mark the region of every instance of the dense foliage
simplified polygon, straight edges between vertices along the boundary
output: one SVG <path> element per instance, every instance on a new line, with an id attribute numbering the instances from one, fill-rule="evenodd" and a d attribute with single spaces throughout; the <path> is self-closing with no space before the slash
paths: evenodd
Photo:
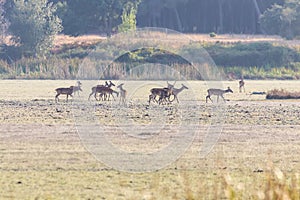
<path id="1" fill-rule="evenodd" d="M 261 15 L 260 21 L 262 28 L 267 34 L 278 34 L 289 39 L 293 39 L 295 36 L 299 36 L 300 34 L 300 1 L 296 0 L 286 0 L 286 1 L 284 5 L 280 5 L 274 4 L 270 9 L 266 10 L 262 16 Z"/>
<path id="2" fill-rule="evenodd" d="M 57 79 L 75 79 L 79 76 L 83 79 L 118 79 L 126 73 L 130 74 L 130 70 L 137 67 L 142 70 L 135 74 L 135 79 L 142 79 L 146 77 L 157 77 L 160 73 L 157 69 L 164 70 L 164 68 L 154 68 L 148 67 L 148 69 L 141 67 L 146 63 L 170 66 L 176 71 L 179 72 L 188 79 L 197 80 L 201 79 L 193 69 L 190 63 L 178 55 L 182 55 L 186 52 L 192 52 L 203 51 L 203 46 L 218 66 L 221 74 L 226 79 L 237 79 L 242 76 L 247 79 L 300 79 L 300 53 L 294 49 L 286 47 L 273 45 L 268 43 L 254 43 L 244 44 L 240 43 L 232 44 L 200 44 L 196 42 L 186 46 L 179 47 L 178 54 L 171 53 L 163 49 L 148 48 L 136 49 L 130 52 L 125 53 L 116 59 L 114 63 L 103 59 L 94 59 L 91 55 L 86 57 L 89 49 L 80 47 L 67 49 L 56 54 L 47 59 L 35 58 L 23 58 L 13 63 L 9 64 L 3 61 L 0 62 L 0 72 L 4 78 L 22 78 Z M 112 49 L 110 53 L 99 48 L 95 56 L 104 58 L 108 56 L 101 56 L 98 54 L 111 54 L 116 50 Z M 83 62 L 87 65 L 83 71 L 78 72 Z M 202 63 L 193 63 L 193 65 L 202 65 Z M 181 79 L 173 75 L 169 79 L 176 78 Z M 211 69 L 208 66 L 207 70 Z"/>
<path id="3" fill-rule="evenodd" d="M 63 0 L 58 2 L 59 9 L 57 13 L 63 21 L 64 33 L 71 35 L 77 35 L 96 32 L 104 33 L 110 36 L 113 33 L 117 31 L 117 27 L 122 23 L 122 14 L 133 12 L 136 12 L 137 7 L 140 1 L 141 0 L 85 0 L 87 1 L 79 0 L 73 0 L 71 1 Z"/>
<path id="4" fill-rule="evenodd" d="M 73 35 L 94 32 L 98 32 L 110 34 L 116 31 L 118 26 L 121 22 L 124 9 L 128 9 L 128 5 L 133 8 L 136 8 L 136 19 L 138 27 L 161 27 L 173 29 L 181 32 L 206 33 L 212 32 L 221 33 L 248 33 L 252 34 L 259 33 L 264 33 L 259 24 L 259 19 L 260 15 L 274 4 L 283 5 L 285 0 L 265 0 L 261 1 L 255 0 L 168 0 L 132 0 L 128 1 L 122 0 L 74 0 L 70 1 L 64 0 L 50 0 L 54 2 L 60 2 L 60 8 L 58 13 L 63 21 L 64 33 Z"/>
<path id="5" fill-rule="evenodd" d="M 62 30 L 61 21 L 54 13 L 56 11 L 56 7 L 52 3 L 48 3 L 48 0 L 16 0 L 9 2 L 8 7 L 7 17 L 10 23 L 9 29 L 8 29 L 13 36 L 13 41 L 19 46 L 21 51 L 23 55 L 43 56 L 47 54 L 52 46 L 54 36 Z"/>

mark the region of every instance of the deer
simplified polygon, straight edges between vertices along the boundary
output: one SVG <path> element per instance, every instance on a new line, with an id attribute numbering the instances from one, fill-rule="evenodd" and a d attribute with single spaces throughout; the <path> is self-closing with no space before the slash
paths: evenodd
<path id="1" fill-rule="evenodd" d="M 219 100 L 219 96 L 221 96 L 225 103 L 225 97 L 224 99 L 223 94 L 231 92 L 232 94 L 233 92 L 230 88 L 229 86 L 226 90 L 218 89 L 216 89 L 212 88 L 207 90 L 208 94 L 206 97 L 206 102 L 207 104 L 207 99 L 209 99 L 212 101 L 210 102 L 214 102 L 212 100 L 211 97 L 210 99 L 211 95 L 216 95 L 217 97 L 217 103 Z"/>
<path id="2" fill-rule="evenodd" d="M 77 95 L 80 96 L 79 93 L 79 91 L 82 91 L 81 87 L 82 83 L 79 81 L 77 81 L 77 86 L 73 86 L 73 93 L 75 94 L 77 91 Z"/>
<path id="3" fill-rule="evenodd" d="M 165 99 L 165 102 L 167 98 L 172 94 L 172 90 L 173 88 L 153 88 L 150 90 L 151 94 L 149 96 L 149 106 L 151 101 L 151 100 L 157 103 L 161 104 Z M 159 96 L 159 100 L 156 100 L 156 97 Z"/>
<path id="4" fill-rule="evenodd" d="M 177 97 L 177 95 L 185 89 L 188 89 L 188 87 L 186 87 L 183 83 L 181 88 L 172 88 L 172 93 L 170 94 L 175 96 L 174 97 L 173 102 L 176 98 L 178 104 L 179 102 L 179 101 Z"/>
<path id="5" fill-rule="evenodd" d="M 63 94 L 67 95 L 66 99 L 68 103 L 68 96 L 74 97 L 72 95 L 72 94 L 74 91 L 74 86 L 70 86 L 69 88 L 57 88 L 56 91 L 57 93 L 55 97 L 55 101 L 56 103 L 58 99 L 59 101 L 58 96 L 62 94 Z"/>
<path id="6" fill-rule="evenodd" d="M 176 80 L 173 85 L 167 81 L 167 87 L 163 88 L 153 88 L 150 90 L 151 94 L 149 95 L 149 99 L 148 101 L 150 106 L 150 102 L 153 101 L 160 104 L 164 101 L 168 102 L 172 102 L 170 101 L 170 97 L 172 94 L 172 88 L 173 90 L 175 83 L 176 85 Z M 159 96 L 159 100 L 156 100 L 156 97 Z"/>
<path id="7" fill-rule="evenodd" d="M 241 94 L 242 91 L 242 87 L 245 93 L 245 86 L 244 88 L 245 83 L 243 78 L 243 76 L 239 82 L 239 91 Z"/>
<path id="8" fill-rule="evenodd" d="M 94 94 L 95 99 L 97 100 L 97 96 L 96 98 L 97 93 L 100 93 L 100 98 L 103 98 L 101 99 L 106 100 L 107 96 L 106 97 L 107 93 L 105 91 L 106 89 L 104 88 L 111 88 L 111 87 L 116 85 L 114 84 L 110 81 L 109 85 L 107 81 L 106 80 L 105 85 L 99 85 L 92 87 L 92 91 L 89 96 L 88 100 L 90 100 L 90 97 Z"/>
<path id="9" fill-rule="evenodd" d="M 127 91 L 124 89 L 123 88 L 124 83 L 121 84 L 116 87 L 120 89 L 120 103 L 123 102 L 121 103 L 125 104 L 126 100 Z"/>
<path id="10" fill-rule="evenodd" d="M 167 88 L 172 89 L 170 88 L 174 88 L 174 87 L 176 83 L 176 82 L 175 80 L 174 84 L 170 84 L 167 80 Z"/>
<path id="11" fill-rule="evenodd" d="M 109 87 L 100 87 L 98 91 L 100 94 L 101 99 L 105 101 L 106 100 L 110 101 L 109 100 L 111 95 L 115 101 L 115 99 L 113 95 L 114 92 L 117 96 L 118 98 L 119 93 L 115 91 Z M 97 100 L 97 99 L 95 96 L 96 100 Z"/>

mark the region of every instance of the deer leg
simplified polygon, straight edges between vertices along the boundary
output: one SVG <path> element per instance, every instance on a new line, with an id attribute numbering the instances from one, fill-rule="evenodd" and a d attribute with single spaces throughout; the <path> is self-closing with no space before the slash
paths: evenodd
<path id="1" fill-rule="evenodd" d="M 112 96 L 114 101 L 115 101 L 115 99 L 113 95 L 113 93 L 109 94 Z"/>
<path id="2" fill-rule="evenodd" d="M 179 102 L 179 101 L 176 94 L 175 96 L 174 94 L 174 98 L 176 98 L 177 102 L 178 104 Z"/>
<path id="3" fill-rule="evenodd" d="M 88 100 L 90 100 L 90 98 L 93 94 L 93 91 L 89 96 Z"/>
<path id="4" fill-rule="evenodd" d="M 58 98 L 58 96 L 61 94 L 57 94 L 55 97 L 55 102 L 57 102 Z"/>
<path id="5" fill-rule="evenodd" d="M 149 96 L 149 99 L 148 102 L 150 106 L 150 102 L 152 98 L 152 97 L 151 93 Z"/>
<path id="6" fill-rule="evenodd" d="M 224 99 L 223 95 L 220 95 L 224 101 L 225 102 L 226 102 L 225 97 Z"/>
<path id="7" fill-rule="evenodd" d="M 206 98 L 206 102 L 207 104 L 207 99 L 210 99 L 211 101 L 212 102 L 213 102 L 212 99 L 211 100 L 210 95 L 207 95 Z"/>

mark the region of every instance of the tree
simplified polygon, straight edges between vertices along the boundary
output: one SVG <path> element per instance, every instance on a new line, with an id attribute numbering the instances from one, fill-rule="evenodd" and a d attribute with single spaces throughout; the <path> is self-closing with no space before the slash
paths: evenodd
<path id="1" fill-rule="evenodd" d="M 121 23 L 118 27 L 118 31 L 121 32 L 125 32 L 131 30 L 135 30 L 136 28 L 136 10 L 134 8 L 130 8 L 130 9 L 128 12 L 125 8 L 123 11 L 123 13 L 121 17 L 122 19 L 122 25 Z"/>
<path id="2" fill-rule="evenodd" d="M 261 15 L 260 21 L 261 27 L 269 34 L 277 34 L 282 36 L 288 39 L 292 39 L 296 36 L 300 36 L 300 27 L 299 29 L 300 21 L 300 2 L 297 0 L 286 0 L 286 2 L 281 6 L 276 4 L 271 7 L 270 9 L 266 10 L 262 16 Z"/>
<path id="3" fill-rule="evenodd" d="M 140 0 L 138 0 L 134 2 L 129 2 L 124 6 L 122 16 L 121 15 L 122 22 L 118 27 L 118 31 L 120 32 L 124 32 L 130 30 L 135 30 L 136 28 L 136 17 L 138 4 L 140 3 Z"/>
<path id="4" fill-rule="evenodd" d="M 4 16 L 5 16 L 4 1 L 0 1 L 0 32 L 1 30 L 0 35 L 1 33 L 0 38 L 0 44 L 3 44 L 8 30 L 9 24 L 7 20 Z"/>
<path id="5" fill-rule="evenodd" d="M 281 30 L 281 22 L 282 24 L 281 17 L 282 19 L 281 15 L 283 8 L 281 5 L 274 4 L 271 9 L 266 10 L 260 18 L 259 23 L 260 21 L 261 28 L 265 33 L 274 35 L 276 34 L 280 34 Z"/>
<path id="6" fill-rule="evenodd" d="M 23 55 L 30 56 L 45 56 L 49 51 L 53 44 L 54 36 L 62 30 L 61 21 L 58 17 L 54 14 L 56 10 L 56 5 L 47 1 L 49 0 L 13 0 L 10 5 L 10 9 L 8 13 L 8 18 L 10 22 L 9 30 L 13 36 L 13 40 L 20 45 L 20 48 Z"/>

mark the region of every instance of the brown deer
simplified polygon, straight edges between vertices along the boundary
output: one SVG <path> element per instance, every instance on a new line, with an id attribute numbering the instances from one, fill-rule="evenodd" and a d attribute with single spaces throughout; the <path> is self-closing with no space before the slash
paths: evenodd
<path id="1" fill-rule="evenodd" d="M 243 78 L 241 78 L 241 80 L 239 82 L 239 91 L 241 94 L 242 91 L 242 87 L 245 93 L 245 86 L 244 88 L 245 83 Z"/>
<path id="2" fill-rule="evenodd" d="M 99 101 L 100 99 L 104 101 L 108 100 L 108 101 L 110 100 L 110 96 L 112 96 L 115 101 L 115 97 L 113 95 L 114 92 L 117 96 L 118 98 L 119 93 L 115 91 L 109 87 L 100 87 L 98 91 L 99 94 L 100 92 L 100 96 Z"/>
<path id="3" fill-rule="evenodd" d="M 167 98 L 169 98 L 172 93 L 172 89 L 174 88 L 153 88 L 150 90 L 151 94 L 149 95 L 149 99 L 148 101 L 150 106 L 150 102 L 153 101 L 160 104 L 164 102 L 162 101 L 166 101 L 167 103 Z M 159 99 L 157 100 L 156 98 L 158 95 Z"/>
<path id="4" fill-rule="evenodd" d="M 72 95 L 72 94 L 74 91 L 74 86 L 70 86 L 69 88 L 57 88 L 56 91 L 57 93 L 55 97 L 55 99 L 56 103 L 59 99 L 58 98 L 59 95 L 63 94 L 67 95 L 66 99 L 68 103 L 68 96 L 74 97 Z"/>
<path id="5" fill-rule="evenodd" d="M 219 100 L 219 96 L 221 96 L 225 103 L 225 97 L 224 99 L 223 94 L 231 92 L 232 94 L 233 92 L 230 88 L 229 86 L 226 90 L 218 89 L 214 89 L 212 88 L 207 90 L 208 94 L 206 97 L 206 102 L 207 104 L 207 99 L 209 99 L 212 101 L 210 102 L 214 102 L 212 100 L 211 97 L 210 99 L 211 95 L 216 95 L 217 97 L 217 103 Z"/>
<path id="6" fill-rule="evenodd" d="M 98 94 L 96 93 L 99 93 L 102 100 L 106 100 L 107 96 L 107 93 L 111 94 L 110 91 L 111 90 L 106 90 L 107 88 L 111 88 L 111 87 L 116 85 L 110 81 L 109 85 L 107 81 L 106 80 L 105 85 L 99 85 L 92 87 L 92 91 L 90 95 L 89 96 L 88 100 L 90 100 L 90 97 L 94 94 L 95 99 L 98 100 L 96 95 Z M 109 96 L 108 97 L 109 99 Z"/>
<path id="7" fill-rule="evenodd" d="M 148 101 L 150 106 L 150 102 L 152 101 L 160 104 L 164 101 L 167 102 L 171 102 L 170 99 L 170 97 L 172 93 L 172 89 L 173 89 L 176 82 L 175 80 L 174 84 L 170 84 L 167 80 L 167 87 L 163 88 L 153 88 L 150 90 L 151 94 L 149 95 L 149 99 Z M 157 100 L 156 98 L 158 95 L 159 99 Z"/>

